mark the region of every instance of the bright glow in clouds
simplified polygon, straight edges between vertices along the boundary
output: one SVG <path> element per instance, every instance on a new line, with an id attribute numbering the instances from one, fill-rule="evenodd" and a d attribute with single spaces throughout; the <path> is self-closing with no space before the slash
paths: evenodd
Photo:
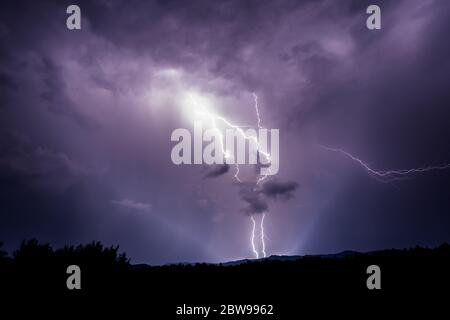
<path id="1" fill-rule="evenodd" d="M 275 175 L 279 169 L 279 129 L 270 129 L 270 144 L 271 152 L 267 152 L 269 140 L 267 136 L 269 130 L 261 127 L 257 130 L 250 128 L 245 130 L 240 126 L 233 123 L 226 118 L 210 110 L 208 101 L 199 95 L 189 92 L 185 100 L 190 117 L 192 112 L 196 116 L 194 122 L 194 164 L 202 164 L 203 160 L 207 164 L 232 164 L 236 165 L 236 171 L 235 178 L 240 183 L 238 164 L 261 164 L 260 171 L 261 175 Z M 182 128 L 174 130 L 171 137 L 171 141 L 180 141 L 172 150 L 171 157 L 174 164 L 192 164 L 191 155 L 191 135 L 189 131 Z M 203 132 L 204 122 L 209 123 L 210 127 Z M 203 150 L 203 142 L 212 142 Z M 249 154 L 247 161 L 246 152 L 246 145 L 248 145 Z"/>

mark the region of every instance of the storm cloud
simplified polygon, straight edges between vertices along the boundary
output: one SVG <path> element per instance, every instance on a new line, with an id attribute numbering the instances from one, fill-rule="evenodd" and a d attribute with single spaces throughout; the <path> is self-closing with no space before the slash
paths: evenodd
<path id="1" fill-rule="evenodd" d="M 204 175 L 205 178 L 214 178 L 225 174 L 230 170 L 230 166 L 228 164 L 225 164 L 221 165 L 214 165 L 208 166 Z"/>
<path id="2" fill-rule="evenodd" d="M 243 208 L 243 212 L 249 215 L 263 213 L 269 211 L 269 204 L 270 200 L 278 200 L 285 201 L 290 199 L 294 196 L 293 193 L 298 187 L 298 183 L 294 182 L 283 182 L 275 180 L 270 180 L 268 181 L 263 181 L 259 186 L 255 183 L 243 183 L 239 185 L 240 189 L 239 193 L 242 200 L 248 205 Z"/>
<path id="3" fill-rule="evenodd" d="M 241 210 L 248 215 L 251 215 L 266 212 L 268 209 L 268 204 L 267 200 L 264 195 L 257 191 L 255 187 L 255 184 L 251 183 L 247 183 L 240 186 L 240 193 L 241 199 L 248 205 Z"/>
<path id="4" fill-rule="evenodd" d="M 382 10 L 382 29 L 373 31 L 366 29 L 366 9 L 371 1 L 202 1 L 77 1 L 82 13 L 82 30 L 69 31 L 65 25 L 67 1 L 3 1 L 0 10 L 0 238 L 10 252 L 24 239 L 36 237 L 55 246 L 97 240 L 121 246 L 135 262 L 214 261 L 252 256 L 248 243 L 249 219 L 246 215 L 267 212 L 269 253 L 299 254 L 436 244 L 450 240 L 449 171 L 430 172 L 387 185 L 371 178 L 358 162 L 317 146 L 322 145 L 346 150 L 379 170 L 404 169 L 449 163 L 450 46 L 445 31 L 450 29 L 450 3 L 443 1 L 377 1 Z M 257 125 L 252 93 L 257 93 L 262 127 L 280 129 L 280 169 L 278 175 L 257 186 L 254 167 L 241 166 L 242 185 L 236 183 L 233 166 L 215 166 L 205 171 L 200 165 L 175 165 L 170 161 L 171 133 L 177 128 L 192 129 L 192 97 L 229 120 L 244 127 Z"/>
<path id="5" fill-rule="evenodd" d="M 275 199 L 279 198 L 288 199 L 292 197 L 294 192 L 299 186 L 297 182 L 288 181 L 284 182 L 274 180 L 270 180 L 262 184 L 261 190 L 260 192 L 269 198 L 273 198 Z"/>

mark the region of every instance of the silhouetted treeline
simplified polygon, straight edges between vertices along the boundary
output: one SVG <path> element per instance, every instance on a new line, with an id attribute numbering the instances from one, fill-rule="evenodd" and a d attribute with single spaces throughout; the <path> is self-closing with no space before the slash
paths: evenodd
<path id="1" fill-rule="evenodd" d="M 133 265 L 124 253 L 120 254 L 117 247 L 105 247 L 98 242 L 77 246 L 68 246 L 54 251 L 48 244 L 40 244 L 35 240 L 25 241 L 10 257 L 0 248 L 0 290 L 4 293 L 37 294 L 64 297 L 83 297 L 114 296 L 121 301 L 128 300 L 156 303 L 161 309 L 174 307 L 184 303 L 258 303 L 277 304 L 280 310 L 293 310 L 300 299 L 304 301 L 321 301 L 327 298 L 352 301 L 365 299 L 368 304 L 397 301 L 401 298 L 439 295 L 450 289 L 450 245 L 445 243 L 433 249 L 419 247 L 400 250 L 385 250 L 367 253 L 349 252 L 332 255 L 285 257 L 273 256 L 265 259 L 244 261 L 228 264 L 181 264 L 161 266 Z M 68 290 L 66 286 L 66 270 L 69 265 L 78 265 L 81 269 L 82 290 Z M 366 271 L 369 265 L 378 265 L 381 270 L 381 290 L 369 290 L 365 282 L 369 276 Z"/>
<path id="2" fill-rule="evenodd" d="M 55 250 L 48 244 L 40 244 L 37 240 L 33 240 L 23 241 L 19 248 L 13 252 L 12 256 L 8 256 L 6 252 L 1 250 L 2 243 L 0 243 L 0 280 L 3 288 L 8 287 L 12 290 L 18 290 L 27 292 L 44 291 L 63 292 L 67 290 L 66 281 L 68 275 L 66 272 L 68 265 L 76 265 L 80 267 L 82 271 L 83 286 L 85 290 L 93 290 L 100 289 L 107 286 L 111 277 L 125 275 L 130 267 L 129 260 L 125 253 L 118 253 L 118 247 L 105 247 L 99 242 L 93 242 L 86 245 L 68 246 Z"/>

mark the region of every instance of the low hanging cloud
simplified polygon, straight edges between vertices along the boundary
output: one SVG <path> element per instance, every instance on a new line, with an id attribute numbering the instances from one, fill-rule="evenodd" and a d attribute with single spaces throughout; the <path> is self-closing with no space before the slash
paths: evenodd
<path id="1" fill-rule="evenodd" d="M 247 205 L 241 210 L 246 214 L 251 215 L 266 212 L 269 208 L 269 200 L 281 200 L 285 201 L 291 199 L 295 190 L 298 188 L 299 184 L 294 181 L 288 181 L 284 182 L 276 180 L 272 180 L 265 182 L 260 186 L 253 183 L 242 183 L 240 186 L 239 194 L 241 198 Z"/>
<path id="2" fill-rule="evenodd" d="M 271 180 L 263 184 L 260 192 L 269 198 L 277 199 L 278 198 L 289 199 L 293 197 L 293 193 L 299 186 L 297 182 L 291 181 L 282 182 L 275 180 Z"/>
<path id="3" fill-rule="evenodd" d="M 229 171 L 230 167 L 228 164 L 223 164 L 221 165 L 214 165 L 210 166 L 207 171 L 204 175 L 204 178 L 215 178 L 225 174 Z"/>
<path id="4" fill-rule="evenodd" d="M 268 203 L 266 198 L 263 194 L 259 193 L 255 187 L 255 184 L 251 183 L 244 183 L 240 185 L 240 189 L 239 193 L 241 198 L 247 205 L 243 210 L 243 212 L 249 215 L 255 214 L 262 213 L 268 210 Z"/>
<path id="5" fill-rule="evenodd" d="M 123 199 L 119 200 L 112 200 L 111 202 L 116 205 L 121 207 L 133 209 L 143 211 L 150 211 L 152 208 L 151 204 L 140 202 L 128 199 Z"/>
<path id="6" fill-rule="evenodd" d="M 297 182 L 289 181 L 283 182 L 276 180 L 272 180 L 265 182 L 260 186 L 253 183 L 245 183 L 241 184 L 239 193 L 242 201 L 244 201 L 247 205 L 242 209 L 244 213 L 250 215 L 263 213 L 268 211 L 269 207 L 269 200 L 281 200 L 285 201 L 292 198 L 294 192 L 299 186 Z"/>

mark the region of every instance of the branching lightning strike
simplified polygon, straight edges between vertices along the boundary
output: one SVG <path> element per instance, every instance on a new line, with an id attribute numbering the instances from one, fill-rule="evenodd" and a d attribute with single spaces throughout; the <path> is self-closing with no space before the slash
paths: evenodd
<path id="1" fill-rule="evenodd" d="M 217 125 L 217 120 L 221 121 L 227 126 L 236 130 L 246 140 L 253 140 L 257 147 L 258 153 L 262 154 L 266 159 L 266 160 L 270 162 L 270 154 L 260 149 L 260 144 L 258 140 L 255 136 L 246 135 L 244 131 L 241 126 L 233 124 L 223 117 L 204 110 L 199 110 L 195 110 L 196 114 L 207 116 L 211 121 L 213 129 L 217 131 L 220 137 L 221 150 L 224 155 L 225 159 L 231 158 L 230 152 L 225 149 L 224 142 L 224 138 L 223 134 Z M 236 162 L 236 170 L 235 177 L 238 182 L 242 182 L 239 177 L 239 167 Z"/>
<path id="2" fill-rule="evenodd" d="M 418 174 L 436 170 L 446 170 L 450 169 L 450 164 L 444 164 L 436 166 L 430 166 L 418 168 L 405 169 L 393 170 L 376 170 L 370 167 L 367 163 L 351 154 L 341 149 L 337 148 L 333 148 L 325 146 L 320 146 L 327 150 L 340 153 L 344 155 L 350 159 L 356 162 L 372 177 L 383 183 L 388 183 L 394 181 L 402 180 L 413 174 Z"/>
<path id="3" fill-rule="evenodd" d="M 225 159 L 232 157 L 229 151 L 225 149 L 224 136 L 217 124 L 219 120 L 227 126 L 236 130 L 245 140 L 253 140 L 257 147 L 258 153 L 263 155 L 268 162 L 270 162 L 270 154 L 260 149 L 260 145 L 258 139 L 255 137 L 246 135 L 241 126 L 233 124 L 225 118 L 219 115 L 210 112 L 206 110 L 200 110 L 197 108 L 194 113 L 206 116 L 210 119 L 213 129 L 216 130 L 220 138 L 220 144 L 222 153 Z M 250 217 L 252 222 L 251 243 L 252 250 L 256 258 L 260 257 L 255 245 L 255 236 L 256 222 L 252 214 Z M 266 257 L 266 249 L 264 231 L 264 223 L 265 213 L 263 213 L 261 219 L 260 225 L 261 235 L 261 250 L 264 257 Z M 258 97 L 255 92 L 253 94 L 255 111 L 257 118 L 257 123 L 258 129 L 262 129 L 258 103 Z M 236 160 L 235 168 L 236 168 L 234 177 L 239 183 L 243 183 L 239 177 L 240 168 Z M 266 174 L 257 179 L 256 185 L 258 185 L 266 179 L 269 176 Z"/>

